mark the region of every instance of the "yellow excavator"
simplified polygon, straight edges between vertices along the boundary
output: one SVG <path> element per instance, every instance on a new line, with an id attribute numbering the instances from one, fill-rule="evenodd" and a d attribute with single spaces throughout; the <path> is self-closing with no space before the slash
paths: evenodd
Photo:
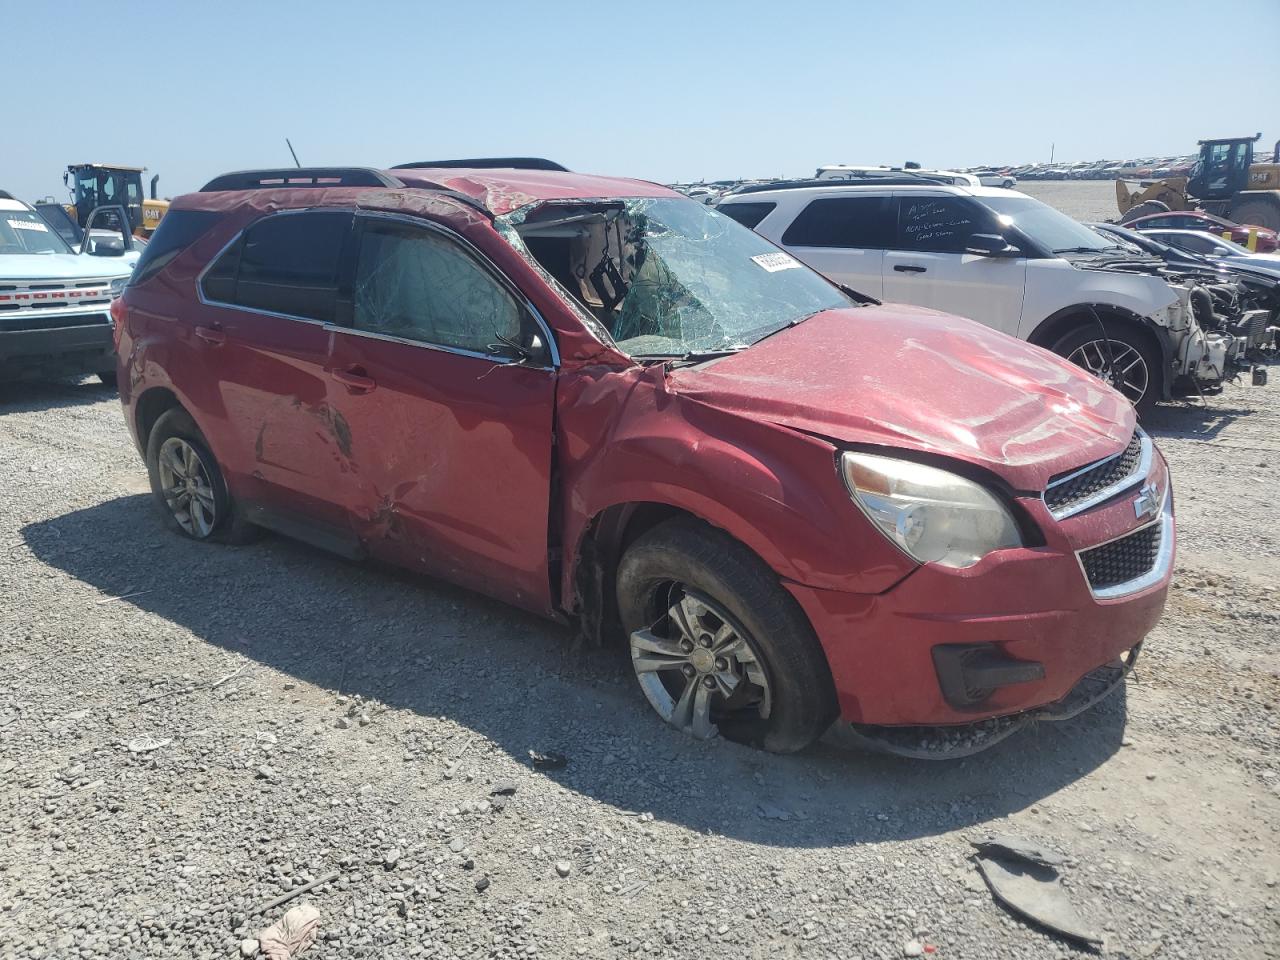
<path id="1" fill-rule="evenodd" d="M 1175 177 L 1154 181 L 1136 181 L 1116 180 L 1116 192 L 1122 224 L 1140 216 L 1174 210 L 1193 210 L 1198 208 L 1236 222 L 1280 230 L 1280 141 L 1276 145 L 1271 158 L 1255 162 L 1254 144 L 1262 137 L 1259 133 L 1252 138 L 1228 138 L 1199 141 L 1200 153 L 1188 177 Z"/>

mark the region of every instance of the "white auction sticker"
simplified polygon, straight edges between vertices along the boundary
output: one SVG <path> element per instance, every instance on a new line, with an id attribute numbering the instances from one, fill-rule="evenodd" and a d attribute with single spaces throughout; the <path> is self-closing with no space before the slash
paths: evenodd
<path id="1" fill-rule="evenodd" d="M 783 252 L 775 252 L 753 256 L 751 260 L 768 272 L 772 272 L 801 267 L 800 262 Z"/>
<path id="2" fill-rule="evenodd" d="M 14 219 L 8 219 L 7 222 L 9 226 L 15 229 L 29 230 L 40 232 L 48 232 L 47 225 L 40 223 L 26 220 Z"/>

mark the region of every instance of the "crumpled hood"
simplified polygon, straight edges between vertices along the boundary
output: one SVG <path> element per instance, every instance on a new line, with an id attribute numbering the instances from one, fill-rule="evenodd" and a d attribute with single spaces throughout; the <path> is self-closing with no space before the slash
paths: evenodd
<path id="1" fill-rule="evenodd" d="M 0 279 L 43 280 L 82 279 L 113 279 L 129 276 L 141 252 L 131 251 L 122 256 L 109 258 L 84 254 L 30 254 L 0 255 Z"/>
<path id="2" fill-rule="evenodd" d="M 1135 411 L 1124 397 L 1081 369 L 1046 351 L 964 319 L 914 306 L 889 305 L 827 311 L 727 358 L 671 372 L 670 387 L 685 398 L 843 442 L 891 445 L 955 457 L 989 469 L 1021 491 L 1042 490 L 1051 476 L 1123 450 L 1135 429 Z"/>

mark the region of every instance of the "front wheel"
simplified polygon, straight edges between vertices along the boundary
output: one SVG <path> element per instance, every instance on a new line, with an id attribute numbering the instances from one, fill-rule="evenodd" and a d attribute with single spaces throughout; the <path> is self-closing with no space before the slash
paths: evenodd
<path id="1" fill-rule="evenodd" d="M 646 699 L 663 720 L 695 737 L 704 739 L 719 735 L 778 753 L 800 750 L 818 738 L 836 717 L 836 697 L 825 655 L 805 615 L 763 561 L 725 533 L 694 520 L 670 520 L 643 534 L 624 554 L 616 576 L 619 613 L 629 639 L 632 667 Z"/>
<path id="2" fill-rule="evenodd" d="M 1101 326 L 1092 323 L 1077 327 L 1063 337 L 1052 347 L 1053 351 L 1098 377 L 1124 395 L 1134 406 L 1139 416 L 1146 415 L 1161 396 L 1163 388 L 1162 366 L 1158 352 L 1147 337 L 1126 326 L 1105 321 Z"/>

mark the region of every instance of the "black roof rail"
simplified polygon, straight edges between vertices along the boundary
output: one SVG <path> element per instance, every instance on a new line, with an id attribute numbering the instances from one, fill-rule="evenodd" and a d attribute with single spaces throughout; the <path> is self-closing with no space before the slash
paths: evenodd
<path id="1" fill-rule="evenodd" d="M 836 188 L 844 186 L 863 186 L 870 185 L 885 186 L 918 185 L 934 185 L 955 186 L 952 178 L 938 178 L 921 175 L 895 173 L 891 175 L 877 176 L 860 175 L 852 178 L 804 179 L 745 185 L 725 193 L 726 198 L 739 195 L 780 190 L 818 187 L 825 188 Z"/>
<path id="2" fill-rule="evenodd" d="M 280 188 L 285 187 L 301 188 L 332 187 L 398 187 L 402 185 L 398 180 L 380 171 L 371 168 L 351 167 L 313 167 L 252 170 L 233 172 L 216 177 L 203 186 L 199 192 L 210 192 Z"/>
<path id="3" fill-rule="evenodd" d="M 390 169 L 429 168 L 515 169 L 569 172 L 568 168 L 548 159 L 532 157 L 494 157 L 492 158 L 479 158 L 423 161 L 399 164 Z"/>
<path id="4" fill-rule="evenodd" d="M 17 199 L 8 192 L 4 190 L 0 190 L 0 199 L 11 200 Z"/>

